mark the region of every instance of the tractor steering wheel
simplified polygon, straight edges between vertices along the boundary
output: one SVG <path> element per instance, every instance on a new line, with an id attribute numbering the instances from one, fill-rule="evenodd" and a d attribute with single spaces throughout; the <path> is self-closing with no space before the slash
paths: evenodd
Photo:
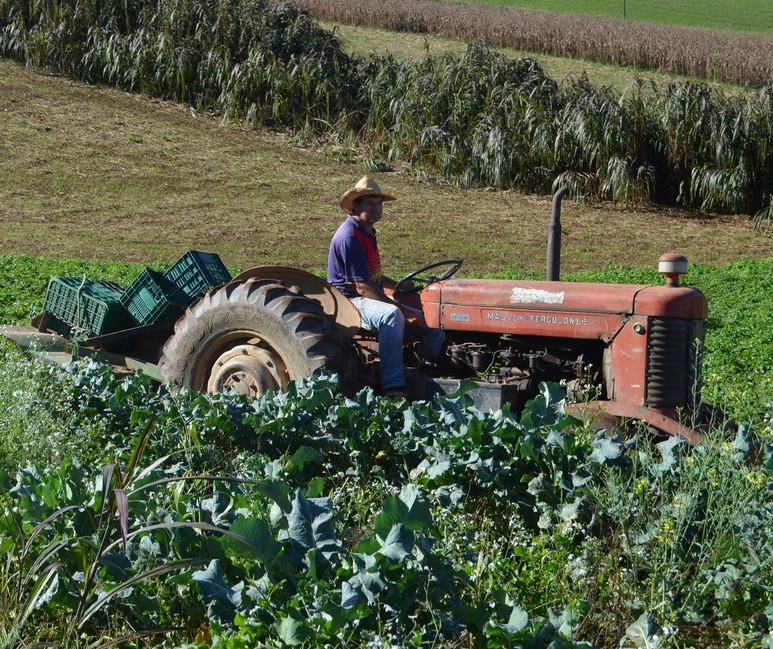
<path id="1" fill-rule="evenodd" d="M 394 288 L 394 293 L 399 294 L 404 294 L 418 292 L 430 284 L 447 279 L 456 273 L 463 263 L 463 259 L 449 259 L 428 264 L 410 273 L 398 281 Z M 448 268 L 438 276 L 430 275 L 426 277 L 421 276 L 425 272 L 448 265 Z M 420 282 L 421 286 L 413 286 L 412 281 Z"/>

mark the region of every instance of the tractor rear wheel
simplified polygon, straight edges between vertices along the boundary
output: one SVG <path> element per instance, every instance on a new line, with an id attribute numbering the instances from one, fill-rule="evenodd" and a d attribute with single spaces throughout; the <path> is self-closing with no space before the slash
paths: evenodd
<path id="1" fill-rule="evenodd" d="M 300 294 L 273 280 L 248 280 L 241 283 L 232 283 L 209 293 L 189 308 L 175 326 L 175 333 L 165 344 L 159 366 L 164 381 L 211 393 L 229 390 L 252 396 L 284 389 L 289 381 L 304 378 L 323 367 L 340 374 L 344 385 L 354 372 L 356 362 L 351 346 L 334 335 L 334 325 L 317 301 Z"/>

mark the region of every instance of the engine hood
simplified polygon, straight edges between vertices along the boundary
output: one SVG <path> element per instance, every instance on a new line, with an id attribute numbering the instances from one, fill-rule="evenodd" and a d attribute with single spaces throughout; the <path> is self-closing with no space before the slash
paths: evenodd
<path id="1" fill-rule="evenodd" d="M 459 279 L 435 283 L 427 287 L 421 294 L 422 303 L 431 308 L 449 305 L 513 310 L 546 311 L 605 314 L 705 319 L 707 314 L 707 303 L 704 295 L 697 289 L 686 287 L 678 287 L 569 282 L 497 280 L 485 279 Z"/>

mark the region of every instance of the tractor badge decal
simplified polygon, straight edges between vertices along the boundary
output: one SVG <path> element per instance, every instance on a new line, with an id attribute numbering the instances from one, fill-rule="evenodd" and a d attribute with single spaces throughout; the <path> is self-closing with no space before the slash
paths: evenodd
<path id="1" fill-rule="evenodd" d="M 537 289 L 526 289 L 515 287 L 510 298 L 510 302 L 514 304 L 531 304 L 535 303 L 554 304 L 563 304 L 564 300 L 564 292 L 553 292 Z"/>

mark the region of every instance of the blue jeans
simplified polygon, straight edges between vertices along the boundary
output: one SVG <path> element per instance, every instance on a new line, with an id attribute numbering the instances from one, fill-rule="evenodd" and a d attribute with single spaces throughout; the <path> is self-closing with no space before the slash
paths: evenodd
<path id="1" fill-rule="evenodd" d="M 406 385 L 403 364 L 403 337 L 405 325 L 405 317 L 399 307 L 390 303 L 362 297 L 353 297 L 351 301 L 360 314 L 364 328 L 378 332 L 381 389 L 402 388 Z M 443 330 L 421 327 L 421 340 L 426 352 L 432 360 L 437 360 L 442 350 L 445 338 Z M 421 315 L 420 311 L 407 307 L 402 307 L 412 310 Z"/>

